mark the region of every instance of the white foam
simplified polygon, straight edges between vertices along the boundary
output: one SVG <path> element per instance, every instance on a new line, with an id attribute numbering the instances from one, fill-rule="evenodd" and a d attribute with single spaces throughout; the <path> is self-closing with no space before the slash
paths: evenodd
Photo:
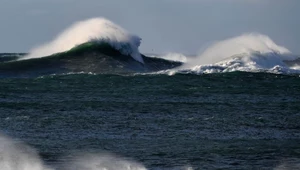
<path id="1" fill-rule="evenodd" d="M 125 55 L 129 55 L 139 62 L 143 63 L 143 60 L 139 52 L 138 48 L 141 42 L 141 38 L 137 36 L 129 34 L 128 32 L 119 26 L 112 22 L 104 18 L 94 18 L 83 21 L 77 22 L 58 35 L 54 40 L 50 42 L 32 49 L 28 55 L 22 58 L 23 59 L 38 58 L 48 56 L 55 53 L 67 51 L 76 46 L 90 41 L 103 42 L 110 44 L 114 48 L 118 50 Z"/>

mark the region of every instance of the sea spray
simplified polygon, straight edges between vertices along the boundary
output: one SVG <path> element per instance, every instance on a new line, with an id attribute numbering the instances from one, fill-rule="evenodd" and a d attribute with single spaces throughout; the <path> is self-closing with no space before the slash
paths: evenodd
<path id="1" fill-rule="evenodd" d="M 44 165 L 38 154 L 34 149 L 20 141 L 16 141 L 7 137 L 3 135 L 0 135 L 0 169 L 3 170 L 104 170 L 102 169 L 110 170 L 146 170 L 146 168 L 141 164 L 131 160 L 119 157 L 118 156 L 106 153 L 104 154 L 78 154 L 75 156 L 68 162 L 63 163 L 62 165 L 52 169 Z"/>
<path id="2" fill-rule="evenodd" d="M 36 151 L 32 148 L 18 141 L 15 141 L 5 136 L 1 135 L 0 136 L 0 169 L 3 170 L 51 170 L 45 166 L 40 159 Z"/>
<path id="3" fill-rule="evenodd" d="M 214 64 L 221 61 L 229 58 L 236 55 L 245 54 L 251 54 L 254 52 L 258 52 L 263 54 L 268 53 L 288 54 L 290 51 L 284 47 L 278 45 L 273 42 L 268 36 L 256 33 L 250 33 L 248 34 L 243 34 L 243 35 L 231 38 L 217 42 L 212 45 L 199 54 L 199 55 L 195 60 L 191 60 L 191 63 L 187 63 L 190 64 L 202 64 L 200 65 L 207 64 Z"/>
<path id="4" fill-rule="evenodd" d="M 72 158 L 70 162 L 66 162 L 64 166 L 60 169 L 67 170 L 117 170 L 147 170 L 143 165 L 134 161 L 122 158 L 115 155 L 109 154 L 108 153 L 96 154 L 92 153 L 94 154 L 79 154 L 73 158 Z"/>

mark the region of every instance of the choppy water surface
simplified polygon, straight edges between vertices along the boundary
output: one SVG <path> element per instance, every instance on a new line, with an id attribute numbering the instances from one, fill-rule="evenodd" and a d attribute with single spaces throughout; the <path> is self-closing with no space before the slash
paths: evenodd
<path id="1" fill-rule="evenodd" d="M 1 137 L 2 144 L 1 167 L 15 161 L 16 157 L 11 155 L 19 155 L 24 162 L 33 157 L 40 161 L 42 168 L 63 169 L 94 169 L 106 167 L 118 169 L 135 168 L 162 169 L 299 169 L 300 147 L 299 143 L 300 137 L 300 79 L 298 75 L 281 75 L 262 73 L 250 73 L 234 72 L 223 74 L 194 75 L 188 74 L 177 74 L 173 76 L 161 75 L 129 75 L 125 76 L 111 75 L 92 75 L 84 74 L 45 76 L 37 78 L 0 78 L 0 126 L 2 134 L 11 137 Z M 26 149 L 19 149 L 29 147 L 37 150 L 34 154 Z M 19 141 L 25 142 L 20 146 Z M 18 152 L 24 152 L 25 156 Z"/>

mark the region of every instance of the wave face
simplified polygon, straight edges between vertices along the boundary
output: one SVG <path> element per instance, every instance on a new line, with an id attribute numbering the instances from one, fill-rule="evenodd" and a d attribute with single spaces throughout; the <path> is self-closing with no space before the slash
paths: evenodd
<path id="1" fill-rule="evenodd" d="M 141 38 L 137 36 L 129 34 L 128 32 L 119 26 L 112 22 L 106 19 L 102 18 L 94 18 L 75 23 L 60 34 L 52 41 L 43 45 L 37 47 L 31 50 L 28 56 L 27 54 L 23 59 L 38 58 L 51 55 L 57 53 L 67 51 L 76 46 L 90 41 L 102 43 L 104 42 L 111 45 L 114 48 L 119 51 L 124 55 L 129 55 L 139 62 L 143 63 L 143 59 L 140 54 L 138 48 L 141 42 Z"/>
<path id="2" fill-rule="evenodd" d="M 166 72 L 172 73 L 183 72 L 187 72 L 200 74 L 205 73 L 218 73 L 238 71 L 253 72 L 260 72 L 283 73 L 299 73 L 298 65 L 300 65 L 299 58 L 291 53 L 287 48 L 280 46 L 276 44 L 268 37 L 264 35 L 254 33 L 252 34 L 247 34 L 240 36 L 221 41 L 214 44 L 202 52 L 199 56 L 194 58 L 190 58 L 183 66 L 178 69 L 172 70 Z"/>

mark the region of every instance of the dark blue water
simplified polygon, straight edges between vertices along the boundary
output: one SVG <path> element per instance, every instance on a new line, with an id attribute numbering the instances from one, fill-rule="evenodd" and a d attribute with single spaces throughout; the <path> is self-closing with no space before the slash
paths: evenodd
<path id="1" fill-rule="evenodd" d="M 44 164 L 54 169 L 66 169 L 79 159 L 98 162 L 106 158 L 111 166 L 117 163 L 116 157 L 137 162 L 148 169 L 174 169 L 178 168 L 211 169 L 270 169 L 299 168 L 300 148 L 300 80 L 299 75 L 278 75 L 262 73 L 236 73 L 197 75 L 129 75 L 125 76 L 109 75 L 91 75 L 85 74 L 57 76 L 47 76 L 36 78 L 14 78 L 0 79 L 0 127 L 3 134 L 34 148 Z M 82 156 L 92 152 L 92 156 Z M 73 155 L 82 154 L 75 159 Z M 109 153 L 116 156 L 104 156 Z"/>

